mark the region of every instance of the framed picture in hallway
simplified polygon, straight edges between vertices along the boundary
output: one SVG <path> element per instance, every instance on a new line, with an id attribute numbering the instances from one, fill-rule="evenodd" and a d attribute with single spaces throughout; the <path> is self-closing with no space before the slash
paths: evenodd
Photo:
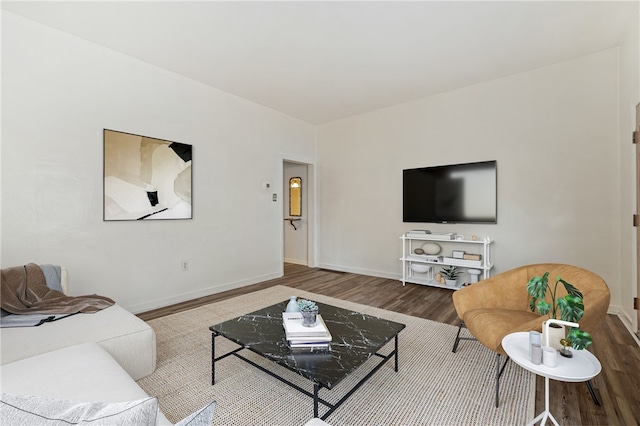
<path id="1" fill-rule="evenodd" d="M 192 219 L 192 145 L 112 130 L 104 129 L 103 135 L 104 153 L 104 221 L 148 220 L 171 219 Z"/>

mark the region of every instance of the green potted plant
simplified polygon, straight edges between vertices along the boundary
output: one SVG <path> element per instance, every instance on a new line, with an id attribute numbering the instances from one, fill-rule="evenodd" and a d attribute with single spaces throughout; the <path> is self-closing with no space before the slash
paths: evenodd
<path id="1" fill-rule="evenodd" d="M 317 318 L 318 308 L 317 304 L 312 301 L 303 299 L 298 301 L 298 305 L 300 309 L 302 316 L 302 325 L 307 327 L 311 327 L 315 326 Z"/>
<path id="2" fill-rule="evenodd" d="M 541 277 L 537 276 L 530 279 L 527 285 L 527 292 L 531 296 L 529 306 L 532 312 L 538 311 L 542 315 L 547 315 L 553 319 L 558 319 L 571 322 L 578 323 L 584 314 L 583 294 L 574 286 L 557 275 L 555 285 L 551 286 L 548 281 L 549 272 L 547 272 Z M 592 344 L 592 336 L 587 332 L 575 327 L 570 327 L 566 339 L 570 341 L 572 347 L 578 350 L 585 349 Z M 560 282 L 567 291 L 567 295 L 563 297 L 557 297 L 557 290 Z M 548 290 L 549 292 L 551 301 L 550 305 L 545 299 Z"/>
<path id="3" fill-rule="evenodd" d="M 457 278 L 460 273 L 460 272 L 456 266 L 445 266 L 440 272 L 441 276 L 445 279 L 446 284 L 450 286 L 455 286 L 457 283 Z"/>

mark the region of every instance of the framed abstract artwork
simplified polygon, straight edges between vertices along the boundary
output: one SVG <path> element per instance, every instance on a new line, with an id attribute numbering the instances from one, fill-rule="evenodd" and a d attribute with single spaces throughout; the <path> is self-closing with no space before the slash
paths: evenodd
<path id="1" fill-rule="evenodd" d="M 104 149 L 104 221 L 148 220 L 169 219 L 192 219 L 192 145 L 185 144 L 112 130 L 104 129 L 103 137 Z"/>

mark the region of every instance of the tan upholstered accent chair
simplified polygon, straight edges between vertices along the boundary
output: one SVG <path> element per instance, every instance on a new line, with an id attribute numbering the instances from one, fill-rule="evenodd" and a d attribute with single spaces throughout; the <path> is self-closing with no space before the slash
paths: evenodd
<path id="1" fill-rule="evenodd" d="M 460 340 L 477 340 L 496 353 L 496 408 L 499 401 L 499 380 L 508 359 L 500 367 L 500 355 L 506 355 L 501 343 L 504 336 L 514 332 L 541 331 L 542 323 L 548 317 L 529 310 L 529 296 L 526 289 L 528 281 L 535 276 L 540 276 L 549 271 L 549 285 L 554 285 L 557 276 L 572 284 L 583 293 L 584 315 L 579 322 L 580 328 L 592 334 L 605 317 L 609 306 L 610 293 L 606 282 L 595 273 L 579 267 L 562 264 L 545 263 L 523 266 L 494 276 L 454 292 L 452 297 L 457 314 L 462 321 L 452 351 L 456 352 Z M 475 338 L 459 337 L 462 327 L 466 327 Z M 556 297 L 562 297 L 567 294 L 561 283 Z M 594 400 L 598 404 L 591 384 L 586 382 Z"/>

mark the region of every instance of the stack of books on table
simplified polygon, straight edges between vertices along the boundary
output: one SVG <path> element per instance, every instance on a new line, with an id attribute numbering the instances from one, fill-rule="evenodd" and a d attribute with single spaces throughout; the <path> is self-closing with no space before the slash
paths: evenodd
<path id="1" fill-rule="evenodd" d="M 302 314 L 298 312 L 293 313 L 283 312 L 283 325 L 287 341 L 290 348 L 295 349 L 308 349 L 312 350 L 329 349 L 332 337 L 320 314 L 317 315 L 316 325 L 312 327 L 307 327 L 302 325 Z"/>

